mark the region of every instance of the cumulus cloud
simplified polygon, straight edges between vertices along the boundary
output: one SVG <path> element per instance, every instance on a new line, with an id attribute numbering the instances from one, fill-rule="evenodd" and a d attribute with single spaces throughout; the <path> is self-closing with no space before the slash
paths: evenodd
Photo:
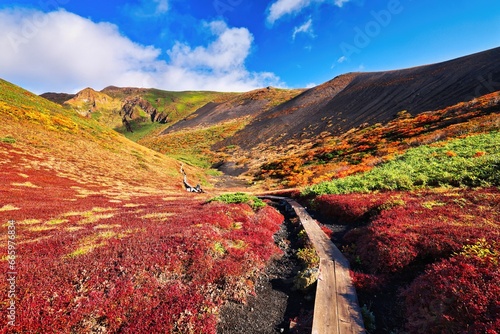
<path id="1" fill-rule="evenodd" d="M 173 66 L 189 68 L 211 69 L 215 72 L 220 72 L 229 71 L 235 68 L 239 68 L 244 66 L 244 61 L 250 50 L 254 38 L 246 28 L 237 28 L 229 29 L 225 23 L 221 21 L 216 21 L 211 23 L 207 24 L 213 34 L 219 36 L 216 40 L 206 47 L 200 46 L 192 48 L 188 45 L 177 42 L 172 49 L 168 51 Z"/>
<path id="2" fill-rule="evenodd" d="M 315 37 L 312 24 L 312 20 L 310 17 L 309 20 L 305 22 L 305 23 L 298 27 L 296 27 L 295 26 L 294 31 L 292 36 L 295 41 L 295 39 L 297 34 L 302 33 L 310 35 L 311 37 Z"/>
<path id="3" fill-rule="evenodd" d="M 186 44 L 178 42 L 167 52 L 171 60 L 164 70 L 163 81 L 171 81 L 169 74 L 176 73 L 180 80 L 171 82 L 180 85 L 186 89 L 201 83 L 207 88 L 213 90 L 236 90 L 241 91 L 264 86 L 283 86 L 279 78 L 272 73 L 268 72 L 251 73 L 246 68 L 244 62 L 249 54 L 253 41 L 253 35 L 245 28 L 230 28 L 222 21 L 216 21 L 206 24 L 216 39 L 207 46 L 192 47 Z"/>
<path id="4" fill-rule="evenodd" d="M 166 54 L 159 48 L 137 44 L 121 34 L 115 25 L 108 23 L 98 23 L 63 10 L 47 13 L 31 10 L 16 9 L 14 10 L 0 10 L 0 54 L 0 77 L 20 85 L 36 93 L 51 91 L 75 92 L 87 86 L 99 89 L 109 85 L 123 86 L 152 87 L 169 90 L 202 90 L 243 91 L 271 85 L 283 86 L 278 77 L 272 73 L 247 71 L 244 60 L 249 56 L 253 40 L 252 34 L 246 28 L 231 28 L 221 21 L 206 23 L 213 36 L 213 41 L 203 46 L 193 46 L 177 42 Z"/>
<path id="5" fill-rule="evenodd" d="M 272 24 L 284 16 L 292 14 L 296 14 L 300 12 L 304 9 L 308 7 L 313 3 L 324 3 L 330 1 L 324 0 L 276 0 L 269 8 L 267 17 L 267 21 Z M 333 3 L 337 6 L 342 8 L 343 4 L 348 2 L 351 0 L 334 0 Z"/>

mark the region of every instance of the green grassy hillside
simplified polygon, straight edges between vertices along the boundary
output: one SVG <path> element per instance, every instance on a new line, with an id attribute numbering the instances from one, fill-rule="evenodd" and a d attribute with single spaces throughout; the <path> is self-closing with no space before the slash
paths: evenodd
<path id="1" fill-rule="evenodd" d="M 151 122 L 147 115 L 141 115 L 139 110 L 139 117 L 131 121 L 131 125 L 134 132 L 128 132 L 123 125 L 113 126 L 116 131 L 123 134 L 131 140 L 137 141 L 150 135 L 155 135 L 179 121 L 187 118 L 198 109 L 210 102 L 219 102 L 237 95 L 237 93 L 226 93 L 197 91 L 177 92 L 165 91 L 157 89 L 148 89 L 128 91 L 124 88 L 118 93 L 112 91 L 106 90 L 110 95 L 123 100 L 127 97 L 135 95 L 139 95 L 151 103 L 159 112 L 167 113 L 169 121 L 165 124 L 159 124 Z"/>

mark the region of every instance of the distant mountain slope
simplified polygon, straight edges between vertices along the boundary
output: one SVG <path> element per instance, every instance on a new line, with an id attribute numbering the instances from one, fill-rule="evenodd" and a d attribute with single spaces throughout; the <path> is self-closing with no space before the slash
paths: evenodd
<path id="1" fill-rule="evenodd" d="M 177 123 L 165 130 L 161 134 L 171 133 L 176 131 L 198 127 L 208 127 L 221 123 L 249 116 L 255 117 L 273 107 L 289 100 L 303 91 L 297 89 L 293 90 L 279 89 L 271 87 L 267 87 L 236 95 L 226 101 L 216 102 L 210 102 L 199 109 L 186 120 Z"/>
<path id="2" fill-rule="evenodd" d="M 210 102 L 186 118 L 161 131 L 157 136 L 151 135 L 139 140 L 138 143 L 191 164 L 206 168 L 221 160 L 209 150 L 212 145 L 229 137 L 245 126 L 254 118 L 263 112 L 298 95 L 303 90 L 291 90 L 268 87 L 244 93 L 229 95 L 229 99 Z"/>
<path id="3" fill-rule="evenodd" d="M 100 112 L 105 110 L 109 112 L 120 110 L 121 106 L 121 101 L 110 96 L 104 93 L 96 91 L 91 88 L 86 88 L 81 91 L 77 93 L 74 97 L 64 102 L 63 105 L 68 105 L 75 109 L 81 114 L 85 116 L 89 115 L 93 112 L 101 111 Z M 111 124 L 107 124 L 108 126 Z"/>
<path id="4" fill-rule="evenodd" d="M 158 111 L 168 114 L 171 124 L 188 116 L 204 105 L 210 102 L 222 102 L 239 94 L 237 93 L 214 92 L 208 91 L 186 91 L 180 92 L 168 91 L 157 89 L 125 87 L 122 88 L 113 86 L 109 86 L 102 90 L 101 92 L 118 99 L 122 101 L 138 96 L 150 102 Z"/>
<path id="5" fill-rule="evenodd" d="M 98 92 L 91 88 L 87 88 L 75 94 L 55 93 L 45 93 L 40 96 L 56 103 L 70 107 L 82 115 L 93 118 L 123 134 L 128 138 L 135 141 L 159 130 L 163 130 L 181 120 L 185 119 L 195 111 L 208 103 L 221 103 L 241 94 L 237 93 L 198 91 L 172 92 L 157 89 L 109 86 Z M 124 115 L 126 114 L 129 130 L 123 121 Z M 155 123 L 165 123 L 160 125 Z"/>
<path id="6" fill-rule="evenodd" d="M 40 95 L 42 97 L 48 100 L 58 104 L 62 105 L 67 101 L 75 97 L 76 95 L 77 94 L 59 93 L 52 92 L 48 92 Z"/>
<path id="7" fill-rule="evenodd" d="M 441 63 L 394 71 L 367 73 L 353 73 L 340 76 L 327 83 L 311 89 L 291 100 L 263 113 L 246 127 L 231 137 L 215 145 L 213 149 L 219 149 L 229 145 L 236 145 L 244 149 L 250 149 L 261 143 L 265 142 L 275 145 L 285 144 L 288 140 L 295 139 L 313 138 L 325 131 L 336 135 L 365 123 L 374 124 L 380 122 L 386 122 L 394 118 L 398 112 L 406 110 L 413 115 L 426 111 L 437 110 L 500 89 L 500 47 L 487 51 Z"/>

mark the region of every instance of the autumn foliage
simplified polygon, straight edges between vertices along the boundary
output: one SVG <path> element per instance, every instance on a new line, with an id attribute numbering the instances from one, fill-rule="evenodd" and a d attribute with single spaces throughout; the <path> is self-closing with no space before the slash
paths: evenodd
<path id="1" fill-rule="evenodd" d="M 18 274 L 17 311 L 18 322 L 15 329 L 20 332 L 93 332 L 101 330 L 112 332 L 138 333 L 142 332 L 215 333 L 218 308 L 227 300 L 243 301 L 252 290 L 256 275 L 271 257 L 280 253 L 272 237 L 284 218 L 269 206 L 255 212 L 246 204 L 231 205 L 217 203 L 205 204 L 201 201 L 155 197 L 134 198 L 123 203 L 110 203 L 104 197 L 91 195 L 79 202 L 78 211 L 64 211 L 64 204 L 57 210 L 25 210 L 20 203 L 14 203 L 1 216 L 16 220 L 18 240 L 17 267 Z M 0 298 L 6 302 L 7 282 L 4 276 L 0 284 Z M 3 326 L 5 334 L 12 329 Z M 2 247 L 7 247 L 3 238 Z"/>
<path id="2" fill-rule="evenodd" d="M 302 186 L 345 177 L 368 171 L 381 164 L 392 160 L 398 155 L 411 148 L 429 144 L 453 138 L 460 138 L 499 129 L 498 117 L 500 96 L 498 92 L 489 94 L 469 102 L 463 102 L 445 109 L 426 112 L 415 116 L 405 112 L 401 112 L 391 121 L 386 124 L 366 124 L 358 128 L 352 129 L 339 136 L 332 136 L 327 133 L 321 134 L 313 140 L 296 141 L 283 148 L 270 147 L 267 151 L 265 146 L 258 149 L 252 154 L 258 154 L 258 158 L 267 157 L 267 162 L 261 165 L 259 170 L 255 173 L 257 178 L 271 186 L 271 180 L 276 180 L 276 185 L 289 187 Z M 448 157 L 453 157 L 457 154 L 449 150 Z M 477 152 L 477 158 L 485 154 Z"/>
<path id="3" fill-rule="evenodd" d="M 403 294 L 406 306 L 407 327 L 410 333 L 497 333 L 500 328 L 500 285 L 500 269 L 498 261 L 498 255 L 494 257 L 490 256 L 483 257 L 461 254 L 432 265 L 423 275 L 417 278 Z"/>

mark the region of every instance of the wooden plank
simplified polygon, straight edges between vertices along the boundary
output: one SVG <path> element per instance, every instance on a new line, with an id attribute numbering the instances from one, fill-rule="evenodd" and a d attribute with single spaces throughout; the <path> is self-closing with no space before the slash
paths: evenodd
<path id="1" fill-rule="evenodd" d="M 326 259 L 320 259 L 320 274 L 317 285 L 314 310 L 312 334 L 335 333 L 341 333 L 340 331 L 338 315 L 338 308 L 339 304 L 337 299 L 334 261 Z"/>
<path id="2" fill-rule="evenodd" d="M 340 333 L 360 333 L 364 332 L 364 326 L 360 307 L 358 303 L 356 291 L 352 283 L 349 271 L 349 267 L 343 265 L 336 261 L 335 264 L 335 268 L 336 290 L 338 302 L 338 314 Z"/>
<path id="3" fill-rule="evenodd" d="M 357 299 L 356 292 L 349 274 L 350 267 L 349 262 L 302 206 L 295 201 L 290 199 L 277 196 L 262 196 L 266 198 L 273 200 L 287 201 L 299 218 L 313 246 L 316 250 L 320 259 L 320 277 L 317 283 L 317 287 L 313 320 L 313 334 L 356 334 L 365 332 L 360 308 Z"/>

